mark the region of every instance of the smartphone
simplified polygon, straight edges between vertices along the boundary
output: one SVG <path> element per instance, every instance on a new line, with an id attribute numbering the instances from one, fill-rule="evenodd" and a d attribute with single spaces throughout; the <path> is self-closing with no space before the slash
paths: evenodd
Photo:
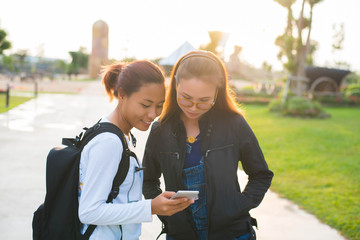
<path id="1" fill-rule="evenodd" d="M 185 198 L 197 200 L 198 198 L 199 191 L 180 190 L 178 191 L 177 191 L 173 197 L 170 198 L 172 199 L 181 198 Z"/>

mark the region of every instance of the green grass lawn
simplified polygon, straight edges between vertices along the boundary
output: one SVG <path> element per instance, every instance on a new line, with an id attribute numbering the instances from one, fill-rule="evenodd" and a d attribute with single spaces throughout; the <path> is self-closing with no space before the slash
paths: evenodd
<path id="1" fill-rule="evenodd" d="M 275 174 L 271 188 L 282 196 L 293 201 L 309 212 L 315 215 L 323 222 L 337 229 L 346 237 L 353 240 L 360 238 L 360 108 L 328 108 L 324 110 L 332 116 L 327 119 L 307 119 L 284 117 L 277 116 L 267 111 L 267 106 L 242 105 L 246 111 L 247 119 L 258 139 L 270 168 Z"/>
<path id="2" fill-rule="evenodd" d="M 15 96 L 11 96 L 10 94 L 9 108 L 6 107 L 6 95 L 4 94 L 0 94 L 0 113 L 6 112 L 7 111 L 29 100 L 33 98 L 34 97 L 29 97 Z"/>

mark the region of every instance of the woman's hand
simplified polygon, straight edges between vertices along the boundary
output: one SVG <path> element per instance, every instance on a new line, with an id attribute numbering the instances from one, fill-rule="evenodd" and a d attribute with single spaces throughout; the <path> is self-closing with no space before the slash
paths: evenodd
<path id="1" fill-rule="evenodd" d="M 165 191 L 151 201 L 151 206 L 152 214 L 160 215 L 165 216 L 170 216 L 174 214 L 187 208 L 190 204 L 194 203 L 194 200 L 188 199 L 187 198 L 169 199 L 176 193 L 174 192 L 167 192 Z"/>

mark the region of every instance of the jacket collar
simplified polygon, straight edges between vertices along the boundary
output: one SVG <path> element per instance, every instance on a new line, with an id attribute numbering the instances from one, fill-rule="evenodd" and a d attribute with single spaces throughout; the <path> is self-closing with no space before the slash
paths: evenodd
<path id="1" fill-rule="evenodd" d="M 211 120 L 215 114 L 215 110 L 211 109 L 200 118 L 199 121 L 200 133 L 202 133 L 209 132 L 208 128 L 210 127 L 211 129 L 213 126 L 212 122 Z M 185 130 L 184 124 L 180 117 L 180 112 L 176 117 L 175 115 L 173 119 L 171 122 L 171 132 L 174 137 L 179 137 Z M 201 137 L 203 137 L 202 134 Z"/>

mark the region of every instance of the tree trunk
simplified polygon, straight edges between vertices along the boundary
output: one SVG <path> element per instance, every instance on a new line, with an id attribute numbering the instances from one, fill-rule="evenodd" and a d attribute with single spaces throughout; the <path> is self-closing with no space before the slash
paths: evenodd
<path id="1" fill-rule="evenodd" d="M 293 87 L 295 89 L 291 89 L 296 93 L 297 96 L 302 96 L 304 91 L 306 90 L 305 71 L 305 65 L 306 57 L 304 60 L 305 52 L 306 52 L 305 47 L 303 43 L 302 37 L 302 33 L 304 28 L 304 19 L 303 15 L 304 15 L 305 0 L 302 1 L 302 6 L 297 26 L 298 28 L 298 37 L 297 46 L 296 67 L 297 65 Z"/>
<path id="2" fill-rule="evenodd" d="M 310 12 L 309 27 L 306 43 L 305 54 L 304 59 L 305 57 L 305 61 L 306 63 L 306 59 L 310 52 L 310 37 L 312 28 L 312 24 L 313 10 L 313 6 L 315 5 L 310 5 Z"/>
<path id="3" fill-rule="evenodd" d="M 292 37 L 293 36 L 292 29 L 292 22 L 293 18 L 291 6 L 290 4 L 287 8 L 288 10 L 288 21 L 286 31 L 286 36 Z M 290 77 L 289 75 L 286 79 L 286 83 L 284 89 L 282 101 L 284 103 L 286 102 L 288 95 L 290 89 L 291 91 L 291 88 L 292 82 Z M 288 57 L 288 61 L 290 61 L 289 55 Z"/>
<path id="4" fill-rule="evenodd" d="M 298 96 L 302 95 L 307 89 L 308 85 L 308 80 L 306 77 L 306 73 L 305 71 L 306 67 L 306 63 L 307 57 L 310 51 L 310 38 L 312 27 L 312 12 L 313 6 L 311 3 L 310 8 L 310 18 L 309 22 L 307 38 L 306 41 L 305 46 L 303 46 L 301 51 L 299 55 L 300 56 L 298 66 L 298 73 L 297 75 L 299 79 L 298 80 L 300 81 L 298 85 Z"/>
<path id="5" fill-rule="evenodd" d="M 292 36 L 293 32 L 292 34 L 292 21 L 293 19 L 291 6 L 289 6 L 288 9 L 288 19 L 286 31 L 286 35 L 288 36 Z"/>

